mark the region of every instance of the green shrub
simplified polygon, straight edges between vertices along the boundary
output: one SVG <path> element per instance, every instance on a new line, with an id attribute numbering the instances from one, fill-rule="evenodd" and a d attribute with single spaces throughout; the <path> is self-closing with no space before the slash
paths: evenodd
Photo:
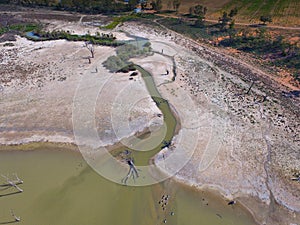
<path id="1" fill-rule="evenodd" d="M 140 56 L 146 56 L 152 54 L 151 49 L 150 43 L 148 44 L 146 43 L 148 47 L 139 48 L 134 45 L 130 44 L 128 44 L 117 47 L 116 51 L 117 55 L 118 56 L 112 56 L 107 59 L 103 64 L 110 72 L 122 72 L 126 73 L 127 72 L 136 70 L 132 63 L 129 62 L 129 59 Z"/>
<path id="2" fill-rule="evenodd" d="M 117 56 L 110 56 L 103 64 L 105 67 L 106 68 L 111 72 L 116 72 L 122 68 L 124 68 L 127 64 L 123 61 Z"/>
<path id="3" fill-rule="evenodd" d="M 2 46 L 6 47 L 10 47 L 14 46 L 14 44 L 10 42 L 6 43 Z"/>

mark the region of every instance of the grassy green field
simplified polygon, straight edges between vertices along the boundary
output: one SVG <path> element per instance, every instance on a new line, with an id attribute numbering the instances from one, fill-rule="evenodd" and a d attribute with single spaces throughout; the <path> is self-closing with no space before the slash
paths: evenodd
<path id="1" fill-rule="evenodd" d="M 182 0 L 179 10 L 180 13 L 188 13 L 190 7 L 199 4 L 206 6 L 208 10 L 207 18 L 212 19 L 218 19 L 223 11 L 230 11 L 230 9 L 237 7 L 239 11 L 236 18 L 238 22 L 250 23 L 254 23 L 258 22 L 261 15 L 271 15 L 273 19 L 273 24 L 289 26 L 300 26 L 300 0 Z M 164 6 L 167 7 L 167 5 Z"/>

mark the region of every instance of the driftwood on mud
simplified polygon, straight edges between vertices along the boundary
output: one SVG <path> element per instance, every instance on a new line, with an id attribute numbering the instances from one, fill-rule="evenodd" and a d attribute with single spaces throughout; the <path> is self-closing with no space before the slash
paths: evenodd
<path id="1" fill-rule="evenodd" d="M 17 222 L 20 222 L 21 220 L 21 218 L 16 216 L 13 210 L 11 210 L 11 214 L 14 218 L 16 223 Z"/>
<path id="2" fill-rule="evenodd" d="M 0 187 L 12 187 L 16 188 L 19 192 L 23 192 L 23 189 L 19 188 L 17 185 L 23 184 L 23 180 L 20 179 L 17 175 L 18 174 L 14 174 L 16 179 L 15 180 L 11 180 L 8 176 L 2 175 L 1 176 L 6 179 L 6 183 L 0 185 Z"/>
<path id="3" fill-rule="evenodd" d="M 128 172 L 126 176 L 122 179 L 122 183 L 126 184 L 125 185 L 127 184 L 127 180 L 132 176 L 132 177 L 135 182 L 135 179 L 139 177 L 138 171 L 137 170 L 135 166 L 132 158 L 128 158 L 127 160 L 126 158 L 127 163 L 129 166 L 130 167 Z"/>

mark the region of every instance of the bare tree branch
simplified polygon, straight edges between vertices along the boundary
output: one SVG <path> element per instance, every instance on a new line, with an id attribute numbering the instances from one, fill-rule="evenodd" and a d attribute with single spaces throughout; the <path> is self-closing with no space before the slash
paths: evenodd
<path id="1" fill-rule="evenodd" d="M 2 175 L 0 175 L 4 178 L 5 178 L 7 183 L 0 186 L 2 186 L 2 187 L 6 186 L 10 186 L 16 188 L 19 192 L 23 192 L 23 190 L 16 185 L 23 184 L 23 182 L 15 173 L 16 179 L 17 180 L 10 180 L 8 176 Z"/>
<path id="2" fill-rule="evenodd" d="M 16 222 L 20 222 L 21 221 L 20 217 L 18 217 L 15 215 L 13 210 L 11 208 L 11 214 L 14 218 Z"/>
<path id="3" fill-rule="evenodd" d="M 94 58 L 95 50 L 94 49 L 94 45 L 93 44 L 89 42 L 85 42 L 84 47 L 86 47 L 89 51 L 91 54 L 91 58 Z"/>

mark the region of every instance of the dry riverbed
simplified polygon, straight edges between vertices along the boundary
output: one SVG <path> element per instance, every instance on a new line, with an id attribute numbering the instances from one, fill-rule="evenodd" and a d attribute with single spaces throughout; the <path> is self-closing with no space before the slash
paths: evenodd
<path id="1" fill-rule="evenodd" d="M 139 36 L 149 38 L 156 53 L 152 56 L 141 59 L 133 59 L 133 61 L 152 73 L 159 91 L 169 102 L 181 119 L 181 129 L 169 149 L 165 149 L 156 157 L 155 162 L 164 172 L 174 174 L 180 180 L 200 188 L 205 187 L 216 189 L 227 198 L 237 200 L 251 211 L 260 224 L 296 224 L 300 219 L 300 183 L 291 180 L 294 172 L 300 170 L 299 127 L 299 99 L 290 93 L 288 89 L 271 80 L 264 72 L 249 66 L 245 63 L 189 40 L 173 32 L 157 27 L 151 27 L 133 23 L 127 23 L 118 29 Z M 0 143 L 4 145 L 19 144 L 31 142 L 61 142 L 74 143 L 72 113 L 75 95 L 78 91 L 77 87 L 82 83 L 82 93 L 87 94 L 98 89 L 98 82 L 105 83 L 96 102 L 94 123 L 99 135 L 103 138 L 103 145 L 110 145 L 150 126 L 163 124 L 160 112 L 151 98 L 140 75 L 135 76 L 133 80 L 129 80 L 129 74 L 110 74 L 100 64 L 108 57 L 115 54 L 114 49 L 109 47 L 95 47 L 95 57 L 90 65 L 86 57 L 90 54 L 81 42 L 73 43 L 62 40 L 56 41 L 32 42 L 18 36 L 13 46 L 6 46 L 0 42 Z M 138 94 L 131 96 L 133 101 L 138 101 L 130 115 L 131 130 L 125 130 L 119 138 L 114 133 L 114 129 L 122 129 L 122 127 L 112 127 L 111 118 L 111 111 L 115 106 L 115 100 L 121 90 L 128 86 Z M 88 32 L 93 33 L 98 29 L 82 23 L 83 18 L 79 17 L 80 21 L 64 21 L 46 20 L 49 30 L 62 29 L 81 34 Z M 166 156 L 170 156 L 183 149 L 192 150 L 192 158 L 181 171 L 174 172 L 173 167 L 176 162 L 170 163 L 164 162 Z M 113 33 L 120 39 L 128 39 L 125 34 L 117 30 Z M 176 82 L 171 82 L 174 75 L 174 62 L 176 66 Z M 194 145 L 185 140 L 198 140 Z M 247 92 L 253 80 L 255 80 L 253 87 Z"/>

